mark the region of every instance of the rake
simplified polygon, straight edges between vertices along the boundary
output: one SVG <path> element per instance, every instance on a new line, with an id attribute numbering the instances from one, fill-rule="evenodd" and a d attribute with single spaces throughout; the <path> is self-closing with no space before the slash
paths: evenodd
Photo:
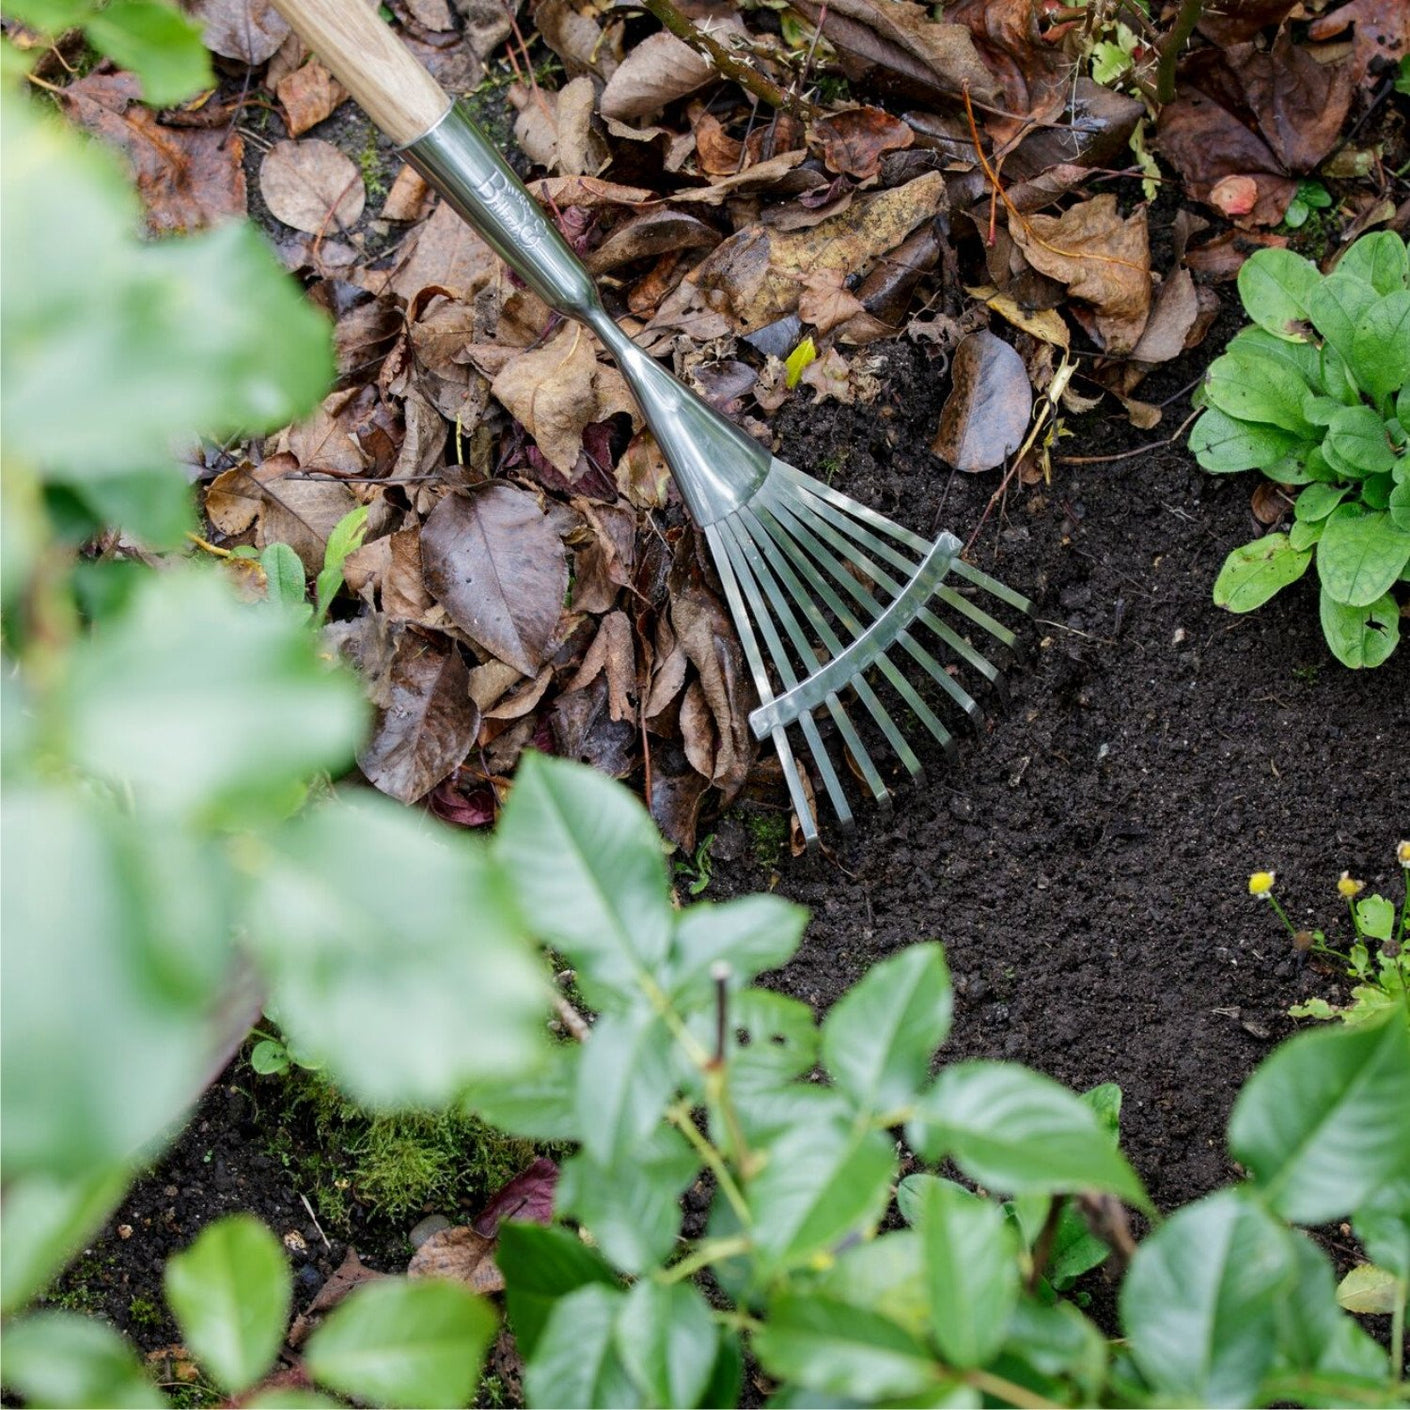
<path id="1" fill-rule="evenodd" d="M 961 560 L 961 541 L 946 531 L 931 542 L 786 464 L 719 414 L 633 343 L 607 313 L 589 273 L 495 149 L 363 0 L 275 0 L 278 9 L 409 161 L 528 286 L 555 310 L 586 325 L 611 353 L 634 395 L 691 513 L 707 538 L 760 702 L 748 719 L 757 740 L 772 739 L 806 843 L 817 844 L 817 823 L 788 732 L 798 728 L 843 830 L 854 825 L 847 793 L 818 725 L 821 711 L 831 720 L 854 770 L 880 805 L 890 807 L 891 792 L 857 724 L 884 741 L 912 778 L 922 777 L 922 764 L 877 688 L 888 688 L 949 754 L 955 743 L 943 720 L 892 658 L 903 655 L 959 710 L 977 724 L 980 707 L 952 672 L 967 667 L 997 685 L 999 672 L 985 654 L 937 613 L 945 610 L 972 635 L 1015 649 L 1015 633 L 966 595 L 981 592 L 1025 614 L 1032 606 L 1023 596 Z"/>

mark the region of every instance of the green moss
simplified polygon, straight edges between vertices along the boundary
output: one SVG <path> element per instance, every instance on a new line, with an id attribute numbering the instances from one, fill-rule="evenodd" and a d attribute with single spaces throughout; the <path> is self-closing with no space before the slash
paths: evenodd
<path id="1" fill-rule="evenodd" d="M 165 1315 L 161 1307 L 149 1298 L 135 1295 L 129 1302 L 128 1313 L 131 1324 L 135 1329 L 155 1329 L 161 1327 L 165 1320 Z"/>
<path id="2" fill-rule="evenodd" d="M 788 837 L 788 821 L 781 813 L 745 813 L 743 820 L 750 839 L 751 849 L 755 863 L 764 868 L 772 868 L 778 864 Z"/>
<path id="3" fill-rule="evenodd" d="M 390 190 L 386 175 L 386 158 L 378 144 L 378 132 L 370 126 L 361 148 L 352 157 L 360 172 L 370 201 L 381 202 Z"/>

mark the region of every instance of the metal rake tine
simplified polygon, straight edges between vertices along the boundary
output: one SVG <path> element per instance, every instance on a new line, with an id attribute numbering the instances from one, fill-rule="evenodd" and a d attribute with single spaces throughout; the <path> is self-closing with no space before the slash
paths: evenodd
<path id="1" fill-rule="evenodd" d="M 722 537 L 731 567 L 757 608 L 754 618 L 763 633 L 785 688 L 790 690 L 797 686 L 798 679 L 773 619 L 765 607 L 765 597 L 778 614 L 799 652 L 800 659 L 806 662 L 811 648 L 772 581 L 766 578 L 761 583 L 748 535 L 742 532 L 736 515 L 722 520 Z M 822 742 L 810 710 L 803 710 L 796 717 L 823 779 L 826 790 L 843 828 L 850 831 L 855 822 L 831 758 Z M 840 701 L 836 711 L 841 712 Z"/>
<path id="2" fill-rule="evenodd" d="M 755 684 L 757 696 L 766 705 L 774 700 L 772 684 L 751 624 L 753 619 L 747 610 L 743 595 L 730 563 L 725 542 L 716 525 L 705 526 L 707 539 Z M 818 830 L 784 726 L 780 724 L 769 732 L 778 756 L 795 814 L 798 818 L 806 846 L 811 850 L 819 844 Z"/>
<path id="3" fill-rule="evenodd" d="M 816 569 L 802 552 L 805 547 L 817 564 L 853 596 L 857 603 L 875 618 L 881 615 L 880 605 L 813 536 L 806 526 L 784 507 L 778 506 L 768 512 L 779 526 L 779 533 L 774 536 L 780 548 L 806 573 L 811 569 L 818 589 L 834 613 L 849 624 L 849 629 L 856 630 L 850 613 L 825 581 L 816 579 Z M 982 722 L 982 713 L 976 701 L 907 630 L 897 634 L 896 640 L 966 714 L 977 729 Z M 899 590 L 893 580 L 883 574 L 879 581 L 894 594 Z"/>

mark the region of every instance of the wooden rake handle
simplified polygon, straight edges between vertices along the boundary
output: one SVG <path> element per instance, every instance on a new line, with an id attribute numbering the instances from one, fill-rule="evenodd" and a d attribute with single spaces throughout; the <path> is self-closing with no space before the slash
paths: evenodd
<path id="1" fill-rule="evenodd" d="M 433 128 L 451 105 L 451 99 L 380 18 L 375 4 L 362 0 L 273 0 L 275 7 L 385 134 L 402 147 L 411 143 Z"/>

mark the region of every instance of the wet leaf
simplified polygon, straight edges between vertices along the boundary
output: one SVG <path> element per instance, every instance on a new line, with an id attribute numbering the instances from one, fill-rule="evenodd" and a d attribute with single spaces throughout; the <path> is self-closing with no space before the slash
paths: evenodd
<path id="1" fill-rule="evenodd" d="M 567 555 L 562 542 L 533 495 L 498 482 L 468 495 L 452 494 L 441 500 L 424 525 L 421 546 L 426 585 L 461 630 L 490 654 L 510 663 L 525 676 L 535 676 L 551 654 L 568 585 Z"/>
<path id="2" fill-rule="evenodd" d="M 191 11 L 204 24 L 203 37 L 207 47 L 223 57 L 254 66 L 263 63 L 273 56 L 291 32 L 290 27 L 269 0 L 194 0 Z"/>
<path id="3" fill-rule="evenodd" d="M 1263 49 L 1253 43 L 1232 46 L 1225 51 L 1225 63 L 1237 79 L 1258 127 L 1283 172 L 1297 174 L 1310 173 L 1328 155 L 1339 138 L 1354 91 L 1353 62 L 1348 58 L 1333 61 L 1294 41 L 1290 30 L 1280 30 L 1271 48 Z"/>
<path id="4" fill-rule="evenodd" d="M 259 477 L 261 495 L 256 546 L 262 549 L 273 543 L 286 543 L 295 551 L 310 575 L 315 575 L 323 568 L 328 539 L 340 521 L 357 506 L 356 498 L 346 486 L 334 480 L 288 478 L 280 474 L 266 479 Z M 281 464 L 287 463 L 287 457 L 277 457 Z"/>
<path id="5" fill-rule="evenodd" d="M 996 467 L 1021 444 L 1032 413 L 1032 390 L 1021 358 L 1011 346 L 985 329 L 967 335 L 956 348 L 951 367 L 953 386 L 942 411 L 939 429 L 931 447 L 932 452 L 959 470 L 972 473 Z"/>
<path id="6" fill-rule="evenodd" d="M 379 683 L 376 699 L 381 707 L 370 739 L 357 760 L 365 776 L 381 791 L 408 804 L 421 799 L 450 774 L 472 750 L 479 727 L 479 711 L 470 698 L 468 669 L 454 644 L 411 629 L 403 629 L 396 635 L 396 645 L 385 682 Z"/>
<path id="7" fill-rule="evenodd" d="M 1160 363 L 1172 360 L 1185 352 L 1187 338 L 1200 313 L 1198 293 L 1192 277 L 1187 269 L 1180 268 L 1164 281 L 1156 294 L 1146 325 L 1130 355 L 1133 361 Z"/>
<path id="8" fill-rule="evenodd" d="M 354 226 L 362 213 L 367 196 L 361 175 L 352 161 L 328 141 L 312 140 L 278 142 L 264 158 L 259 172 L 260 192 L 274 217 L 295 229 L 314 235 Z"/>
<path id="9" fill-rule="evenodd" d="M 906 123 L 879 108 L 860 107 L 825 116 L 812 124 L 811 133 L 821 146 L 825 163 L 829 169 L 862 180 L 875 176 L 880 169 L 881 159 L 887 152 L 911 147 L 916 135 Z"/>
<path id="10" fill-rule="evenodd" d="M 847 287 L 847 276 L 845 271 L 838 269 L 823 269 L 809 275 L 804 281 L 804 292 L 799 301 L 798 314 L 802 321 L 813 326 L 819 334 L 825 334 L 863 311 L 863 304 Z M 800 347 L 812 342 L 808 338 Z"/>

